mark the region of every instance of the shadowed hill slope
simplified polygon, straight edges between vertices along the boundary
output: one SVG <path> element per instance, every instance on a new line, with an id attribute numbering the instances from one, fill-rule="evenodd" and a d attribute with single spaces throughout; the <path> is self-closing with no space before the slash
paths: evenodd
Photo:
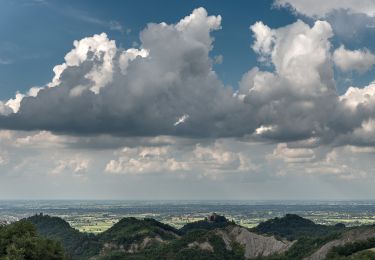
<path id="1" fill-rule="evenodd" d="M 42 215 L 37 215 L 27 219 L 35 224 L 40 234 L 46 237 L 56 239 L 61 242 L 66 250 L 73 259 L 193 259 L 244 259 L 260 255 L 264 256 L 283 252 L 291 246 L 291 242 L 279 240 L 272 236 L 265 236 L 256 234 L 227 220 L 225 217 L 214 214 L 204 220 L 188 224 L 179 230 L 152 219 L 125 218 L 103 233 L 97 235 L 82 233 L 72 227 L 65 221 L 59 218 Z"/>
<path id="2" fill-rule="evenodd" d="M 162 243 L 172 239 L 176 239 L 179 235 L 179 231 L 171 226 L 161 223 L 153 219 L 146 219 L 142 220 L 134 218 L 125 218 L 121 220 L 105 232 L 97 235 L 80 232 L 72 227 L 63 219 L 40 214 L 25 219 L 34 224 L 41 235 L 47 238 L 54 239 L 62 243 L 62 244 L 72 259 L 87 259 L 93 256 L 107 253 L 113 251 L 117 251 L 134 253 L 156 244 Z"/>
<path id="3" fill-rule="evenodd" d="M 40 236 L 33 224 L 25 220 L 21 220 L 12 224 L 0 226 L 0 259 L 5 260 L 21 260 L 25 259 L 30 260 L 61 260 L 66 259 L 65 253 L 60 243 Z"/>
<path id="4" fill-rule="evenodd" d="M 375 232 L 374 227 L 368 226 L 347 228 L 343 225 L 329 226 L 316 224 L 310 220 L 292 214 L 288 214 L 281 218 L 276 218 L 263 222 L 251 230 L 235 224 L 224 217 L 214 214 L 204 220 L 188 224 L 179 230 L 152 219 L 124 218 L 103 233 L 97 235 L 82 233 L 72 227 L 65 221 L 60 218 L 43 215 L 37 215 L 26 219 L 35 225 L 40 235 L 46 238 L 56 239 L 61 242 L 69 256 L 73 259 L 95 259 L 99 260 L 110 259 L 206 259 L 270 259 L 274 260 L 305 259 L 324 259 L 328 256 L 334 259 L 374 259 L 372 258 L 364 258 L 372 255 L 371 251 L 367 251 L 375 244 Z"/>
<path id="5" fill-rule="evenodd" d="M 69 223 L 62 219 L 58 217 L 53 217 L 46 215 L 40 214 L 28 218 L 25 220 L 29 221 L 35 225 L 38 233 L 47 238 L 53 239 L 59 241 L 63 246 L 68 253 L 71 258 L 78 259 L 86 259 L 89 257 L 98 253 L 101 247 L 101 243 L 99 242 L 97 237 L 93 234 L 83 233 L 71 227 Z"/>
<path id="6" fill-rule="evenodd" d="M 251 230 L 257 233 L 273 235 L 288 239 L 290 241 L 299 239 L 303 237 L 320 237 L 329 235 L 336 232 L 340 232 L 345 229 L 345 225 L 339 224 L 334 226 L 330 226 L 315 224 L 313 221 L 306 219 L 294 214 L 288 214 L 283 217 L 271 219 L 261 223 L 256 227 Z"/>
<path id="7" fill-rule="evenodd" d="M 230 225 L 234 225 L 234 222 L 231 222 L 227 220 L 224 216 L 222 216 L 215 214 L 210 215 L 212 216 L 207 217 L 203 220 L 198 221 L 194 222 L 188 223 L 181 228 L 180 230 L 183 234 L 184 233 L 190 232 L 194 230 L 212 230 L 218 228 L 222 228 L 226 227 Z"/>

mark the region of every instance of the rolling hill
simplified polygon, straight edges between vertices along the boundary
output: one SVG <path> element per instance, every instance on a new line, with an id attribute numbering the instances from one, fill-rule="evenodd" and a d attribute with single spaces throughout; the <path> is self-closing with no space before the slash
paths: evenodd
<path id="1" fill-rule="evenodd" d="M 265 259 L 271 260 L 308 259 L 314 260 L 323 259 L 375 259 L 375 253 L 369 249 L 375 248 L 375 226 L 366 226 L 347 228 L 343 225 L 330 226 L 320 225 L 296 215 L 288 214 L 281 218 L 271 219 L 260 224 L 251 230 L 229 221 L 224 217 L 214 214 L 202 221 L 187 224 L 179 230 L 152 219 L 124 218 L 104 232 L 97 235 L 79 232 L 61 218 L 40 214 L 12 224 L 0 227 L 0 246 L 4 244 L 4 239 L 15 224 L 26 231 L 12 233 L 13 238 L 19 236 L 22 241 L 25 232 L 40 244 L 50 248 L 51 256 L 42 259 L 152 259 Z M 36 251 L 41 253 L 40 248 L 26 243 L 14 245 L 9 240 L 0 253 L 0 259 L 13 259 L 4 257 L 10 249 L 16 246 L 23 252 L 31 252 Z M 21 259 L 39 259 L 30 257 Z M 27 250 L 22 248 L 27 246 Z"/>

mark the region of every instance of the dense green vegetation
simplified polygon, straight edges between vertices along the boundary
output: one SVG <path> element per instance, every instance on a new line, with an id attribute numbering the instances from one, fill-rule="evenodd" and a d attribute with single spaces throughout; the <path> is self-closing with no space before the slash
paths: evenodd
<path id="1" fill-rule="evenodd" d="M 27 221 L 20 221 L 12 224 L 0 227 L 0 259 L 9 260 L 20 260 L 24 259 L 33 260 L 55 260 L 66 259 L 63 248 L 58 242 L 48 239 L 40 237 L 37 233 L 35 226 L 31 223 Z"/>
<path id="2" fill-rule="evenodd" d="M 234 224 L 233 222 L 229 222 L 224 216 L 213 215 L 215 216 L 210 219 L 206 218 L 203 220 L 190 223 L 187 224 L 180 229 L 181 232 L 185 234 L 186 233 L 195 230 L 212 230 L 218 228 L 223 228 L 229 225 Z"/>
<path id="3" fill-rule="evenodd" d="M 147 219 L 125 218 L 121 220 L 108 230 L 98 235 L 82 233 L 72 227 L 65 221 L 60 218 L 40 214 L 27 219 L 37 227 L 39 233 L 48 238 L 55 239 L 61 242 L 71 258 L 76 259 L 87 259 L 93 256 L 99 256 L 99 259 L 242 259 L 244 254 L 244 250 L 240 245 L 236 244 L 231 245 L 232 250 L 227 250 L 223 240 L 216 234 L 214 229 L 225 227 L 233 223 L 229 222 L 225 217 L 217 215 L 210 219 L 189 224 L 180 230 L 159 222 L 153 219 Z M 127 251 L 135 244 L 141 245 L 145 238 L 155 238 L 143 248 L 130 252 Z M 193 242 L 202 243 L 207 242 L 212 246 L 213 250 L 203 250 Z"/>
<path id="4" fill-rule="evenodd" d="M 158 236 L 165 240 L 175 239 L 177 234 L 179 234 L 178 230 L 166 224 L 161 223 L 153 219 L 148 218 L 141 220 L 134 218 L 124 218 L 117 223 L 112 227 L 98 236 L 99 240 L 106 241 L 111 241 L 120 243 L 126 247 L 133 242 L 138 242 L 142 240 L 147 236 L 152 237 Z"/>
<path id="5" fill-rule="evenodd" d="M 142 220 L 134 218 L 124 218 L 106 231 L 98 235 L 82 233 L 72 227 L 65 221 L 60 218 L 40 214 L 26 219 L 34 224 L 40 234 L 47 238 L 54 239 L 61 242 L 71 258 L 76 259 L 87 259 L 100 253 L 105 244 L 111 244 L 108 250 L 112 258 L 115 258 L 119 255 L 124 255 L 124 251 L 130 247 L 132 243 L 141 243 L 145 237 L 159 237 L 164 240 L 168 240 L 175 239 L 180 232 L 171 226 L 161 223 L 153 219 L 146 219 Z M 149 246 L 153 246 L 151 242 Z"/>
<path id="6" fill-rule="evenodd" d="M 340 224 L 333 226 L 329 226 L 316 224 L 312 221 L 293 214 L 288 214 L 281 218 L 275 218 L 261 223 L 256 227 L 251 230 L 257 233 L 273 235 L 277 237 L 285 238 L 291 241 L 307 237 L 310 238 L 318 238 L 325 237 L 329 236 L 333 234 L 340 233 L 345 230 L 345 225 Z"/>
<path id="7" fill-rule="evenodd" d="M 125 252 L 116 251 L 100 259 L 106 260 L 113 259 L 177 259 L 186 260 L 190 259 L 203 260 L 219 259 L 238 260 L 244 259 L 244 249 L 239 245 L 235 243 L 231 245 L 232 250 L 227 250 L 224 241 L 214 231 L 210 232 L 207 232 L 203 230 L 194 230 L 183 236 L 178 239 L 173 240 L 168 243 L 162 243 L 146 249 L 134 254 L 130 254 Z M 191 244 L 195 242 L 200 243 L 209 242 L 213 250 L 203 250 L 196 246 Z"/>
<path id="8" fill-rule="evenodd" d="M 304 258 L 310 255 L 317 250 L 322 246 L 328 242 L 333 240 L 339 238 L 339 234 L 333 234 L 327 236 L 321 237 L 315 238 L 317 237 L 303 237 L 296 241 L 290 249 L 284 253 L 283 254 L 275 255 L 267 257 L 261 257 L 258 259 L 265 260 L 299 260 Z"/>
<path id="9" fill-rule="evenodd" d="M 367 249 L 370 249 L 375 247 L 375 238 L 371 238 L 366 240 L 354 242 L 352 243 L 348 243 L 342 246 L 338 246 L 333 248 L 332 249 L 327 255 L 327 259 L 349 259 L 355 257 L 357 257 L 354 259 L 358 259 L 359 255 L 362 257 L 374 257 L 369 259 L 375 259 L 375 253 L 370 251 L 362 252 L 360 251 L 363 251 Z M 361 253 L 359 254 L 355 254 L 359 252 Z"/>
<path id="10" fill-rule="evenodd" d="M 203 259 L 244 259 L 245 248 L 231 239 L 229 250 L 218 230 L 236 224 L 229 221 L 224 217 L 214 214 L 204 220 L 188 224 L 179 230 L 152 219 L 125 218 L 121 220 L 106 231 L 97 235 L 82 233 L 72 227 L 65 221 L 60 218 L 40 214 L 14 224 L 0 228 L 0 259 L 64 259 L 64 254 L 60 242 L 66 252 L 65 259 L 88 259 L 92 257 L 103 260 L 118 259 L 132 259 L 136 260 L 151 259 Z M 259 234 L 272 235 L 295 242 L 290 249 L 282 254 L 258 258 L 265 260 L 292 260 L 302 259 L 314 252 L 327 242 L 339 238 L 346 229 L 344 225 L 328 226 L 318 225 L 311 221 L 295 215 L 289 214 L 282 218 L 275 218 L 262 223 L 251 230 Z M 374 259 L 375 253 L 363 250 L 375 247 L 375 238 L 346 245 L 342 247 L 335 247 L 328 255 L 329 259 Z M 38 233 L 43 237 L 39 237 Z"/>
<path id="11" fill-rule="evenodd" d="M 275 260 L 293 260 L 302 259 L 310 255 L 323 245 L 332 240 L 339 238 L 342 232 L 346 230 L 345 225 L 341 224 L 338 224 L 334 226 L 328 226 L 316 224 L 312 221 L 293 214 L 288 214 L 281 218 L 275 218 L 261 223 L 256 227 L 252 229 L 252 231 L 263 234 L 274 235 L 277 237 L 284 238 L 292 241 L 296 240 L 292 247 L 286 252 L 282 254 L 274 256 L 260 258 L 260 259 Z"/>
<path id="12" fill-rule="evenodd" d="M 328 259 L 341 260 L 375 260 L 375 252 L 372 252 L 367 250 L 365 251 L 361 251 L 352 255 L 348 256 L 335 256 L 334 258 L 330 258 Z"/>
<path id="13" fill-rule="evenodd" d="M 98 254 L 101 248 L 101 244 L 98 239 L 95 235 L 86 233 L 82 233 L 75 229 L 70 226 L 67 222 L 62 219 L 57 217 L 52 217 L 47 215 L 39 214 L 41 215 L 36 215 L 29 218 L 27 220 L 34 224 L 41 235 L 47 238 L 56 240 L 60 242 L 68 253 L 71 258 L 78 259 L 86 259 L 91 256 Z"/>

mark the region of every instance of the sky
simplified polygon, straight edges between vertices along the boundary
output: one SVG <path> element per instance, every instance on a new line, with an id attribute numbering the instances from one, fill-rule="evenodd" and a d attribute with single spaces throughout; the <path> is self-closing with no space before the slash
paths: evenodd
<path id="1" fill-rule="evenodd" d="M 0 116 L 0 199 L 155 199 L 291 200 L 343 200 L 372 199 L 374 195 L 375 173 L 373 160 L 375 153 L 375 38 L 375 3 L 371 0 L 297 0 L 217 1 L 209 0 L 179 1 L 108 1 L 0 0 Z"/>

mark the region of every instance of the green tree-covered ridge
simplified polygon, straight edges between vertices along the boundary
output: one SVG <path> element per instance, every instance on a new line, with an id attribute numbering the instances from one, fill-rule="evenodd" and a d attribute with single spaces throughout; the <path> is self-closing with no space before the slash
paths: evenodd
<path id="1" fill-rule="evenodd" d="M 31 222 L 22 220 L 9 225 L 0 226 L 0 259 L 19 260 L 25 259 L 32 260 L 55 260 L 66 259 L 63 248 L 59 242 L 39 236 L 35 227 Z"/>
<path id="2" fill-rule="evenodd" d="M 63 219 L 40 214 L 6 226 L 0 227 L 0 259 L 245 259 L 245 249 L 243 244 L 233 241 L 227 242 L 221 234 L 225 231 L 238 226 L 224 217 L 217 215 L 202 221 L 187 224 L 180 230 L 152 219 L 124 218 L 106 231 L 98 235 L 83 233 L 73 228 Z M 311 221 L 295 215 L 288 214 L 282 218 L 275 218 L 262 223 L 249 231 L 268 237 L 273 236 L 284 241 L 293 241 L 293 245 L 285 252 L 264 257 L 259 255 L 258 259 L 302 259 L 312 254 L 323 245 L 333 240 L 340 238 L 342 234 L 352 229 L 341 225 L 332 226 L 318 225 Z M 327 259 L 375 259 L 375 254 L 367 249 L 375 247 L 374 237 L 369 239 L 333 247 L 327 255 Z"/>

